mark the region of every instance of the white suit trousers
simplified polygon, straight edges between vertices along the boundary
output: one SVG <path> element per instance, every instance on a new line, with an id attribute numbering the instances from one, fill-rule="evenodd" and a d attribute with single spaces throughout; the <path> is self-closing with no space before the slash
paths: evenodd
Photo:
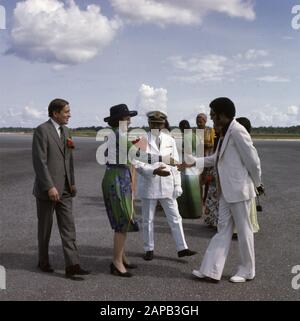
<path id="1" fill-rule="evenodd" d="M 175 241 L 177 252 L 188 248 L 185 239 L 182 222 L 182 218 L 179 213 L 178 206 L 176 199 L 164 198 L 159 200 L 161 205 L 164 211 L 167 218 L 168 223 L 171 229 L 172 235 Z M 158 199 L 149 199 L 141 198 L 142 204 L 143 229 L 144 247 L 144 251 L 154 251 L 154 217 Z"/>
<path id="2" fill-rule="evenodd" d="M 200 273 L 206 276 L 217 280 L 221 279 L 225 263 L 230 247 L 234 226 L 236 226 L 237 231 L 240 256 L 241 263 L 237 271 L 236 275 L 247 278 L 253 278 L 255 275 L 255 264 L 254 241 L 253 232 L 250 220 L 250 213 L 251 199 L 249 200 L 235 203 L 227 203 L 221 193 L 219 204 L 219 211 L 218 232 L 211 240 L 207 249 L 200 268 Z"/>

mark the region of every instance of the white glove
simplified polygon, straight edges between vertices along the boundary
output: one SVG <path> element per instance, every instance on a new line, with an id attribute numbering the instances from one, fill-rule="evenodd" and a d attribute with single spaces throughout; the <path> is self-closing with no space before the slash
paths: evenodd
<path id="1" fill-rule="evenodd" d="M 176 199 L 182 195 L 183 191 L 181 187 L 182 186 L 176 185 L 174 189 L 173 196 L 174 199 Z"/>

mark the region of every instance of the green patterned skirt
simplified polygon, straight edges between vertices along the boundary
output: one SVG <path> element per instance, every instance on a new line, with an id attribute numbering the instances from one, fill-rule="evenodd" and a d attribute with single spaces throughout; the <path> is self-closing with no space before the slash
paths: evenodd
<path id="1" fill-rule="evenodd" d="M 177 200 L 180 214 L 182 218 L 193 219 L 200 218 L 202 215 L 202 200 L 200 187 L 199 180 L 199 175 L 186 175 L 184 171 L 181 174 L 181 182 L 183 193 Z"/>
<path id="2" fill-rule="evenodd" d="M 131 176 L 130 169 L 127 165 L 119 166 L 109 166 L 108 164 L 102 183 L 102 188 L 104 201 L 107 213 L 112 229 L 116 232 L 124 233 L 128 232 L 139 231 L 138 225 L 134 218 L 134 210 L 132 197 Z"/>

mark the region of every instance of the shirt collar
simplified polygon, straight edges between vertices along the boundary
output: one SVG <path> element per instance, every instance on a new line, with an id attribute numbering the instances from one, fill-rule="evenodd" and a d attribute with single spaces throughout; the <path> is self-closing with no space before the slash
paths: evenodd
<path id="1" fill-rule="evenodd" d="M 52 123 L 55 127 L 56 131 L 57 130 L 62 126 L 60 125 L 56 122 L 56 121 L 51 118 L 50 119 Z"/>

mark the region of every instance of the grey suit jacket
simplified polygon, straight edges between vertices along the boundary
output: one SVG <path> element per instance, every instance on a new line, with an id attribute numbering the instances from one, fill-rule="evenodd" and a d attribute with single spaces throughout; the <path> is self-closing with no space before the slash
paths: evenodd
<path id="1" fill-rule="evenodd" d="M 48 190 L 52 187 L 56 187 L 61 197 L 64 190 L 66 179 L 69 185 L 75 185 L 73 160 L 72 149 L 67 147 L 66 140 L 71 137 L 69 129 L 65 126 L 63 126 L 65 139 L 65 144 L 62 143 L 54 126 L 50 120 L 37 127 L 33 135 L 32 152 L 33 165 L 36 177 L 35 178 L 33 193 L 37 198 L 48 200 Z"/>

